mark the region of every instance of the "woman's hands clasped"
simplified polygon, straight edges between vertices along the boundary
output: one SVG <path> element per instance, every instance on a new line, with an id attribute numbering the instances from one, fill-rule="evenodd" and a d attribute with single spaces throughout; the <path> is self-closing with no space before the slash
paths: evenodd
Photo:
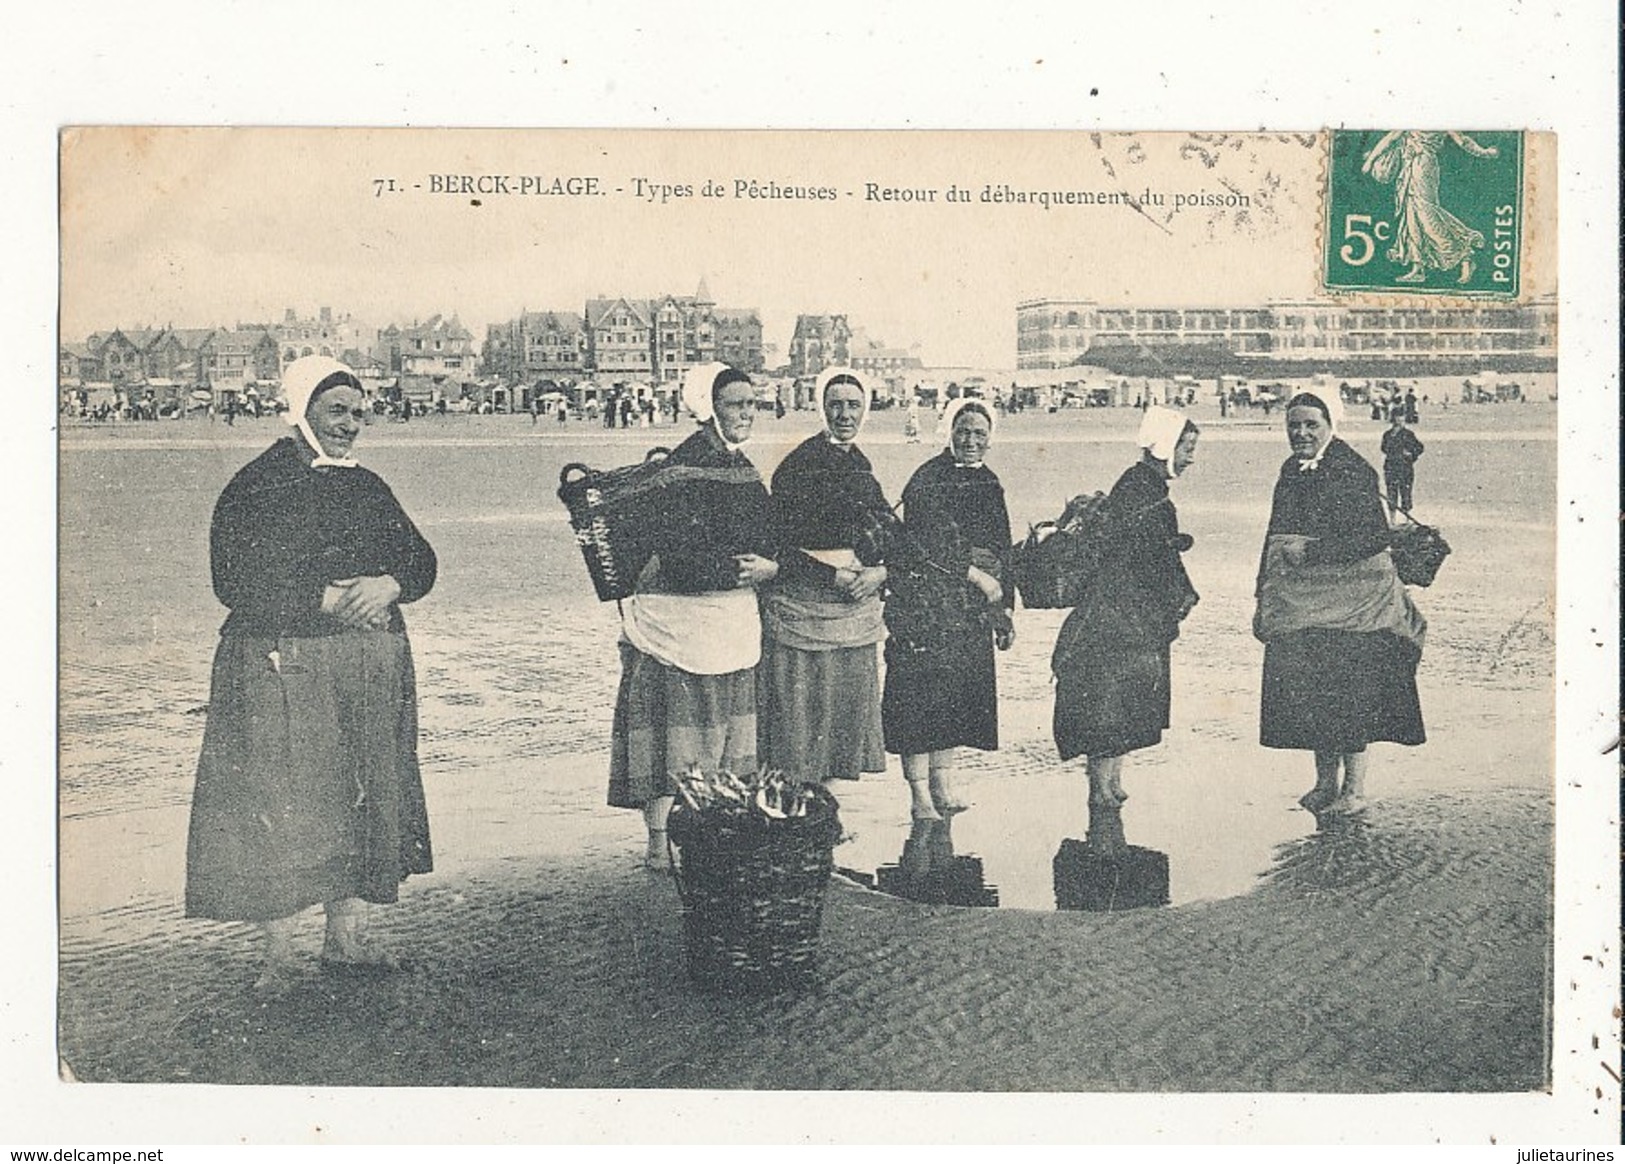
<path id="1" fill-rule="evenodd" d="M 354 629 L 384 630 L 389 624 L 392 610 L 402 591 L 399 583 L 391 575 L 377 575 L 336 580 L 324 589 L 321 607 L 323 612 Z"/>
<path id="2" fill-rule="evenodd" d="M 740 588 L 761 585 L 771 581 L 778 575 L 779 567 L 777 561 L 754 554 L 737 555 L 735 561 L 738 569 L 737 584 Z"/>
<path id="3" fill-rule="evenodd" d="M 888 577 L 885 565 L 863 567 L 849 567 L 841 568 L 836 571 L 836 585 L 853 602 L 863 601 L 878 593 Z"/>

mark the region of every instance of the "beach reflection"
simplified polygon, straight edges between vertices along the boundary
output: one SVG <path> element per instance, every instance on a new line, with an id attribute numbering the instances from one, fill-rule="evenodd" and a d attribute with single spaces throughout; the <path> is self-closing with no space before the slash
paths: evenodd
<path id="1" fill-rule="evenodd" d="M 941 820 L 922 820 L 914 822 L 897 863 L 879 867 L 876 872 L 876 886 L 883 892 L 923 903 L 965 906 L 998 906 L 998 889 L 985 881 L 982 859 L 973 855 L 956 855 L 952 834 L 953 820 L 949 818 Z"/>
<path id="2" fill-rule="evenodd" d="M 1063 840 L 1053 860 L 1054 897 L 1057 909 L 1105 912 L 1166 905 L 1170 903 L 1170 868 L 1168 854 L 1127 843 L 1121 805 L 1091 805 L 1087 837 L 1082 841 L 1070 838 Z"/>

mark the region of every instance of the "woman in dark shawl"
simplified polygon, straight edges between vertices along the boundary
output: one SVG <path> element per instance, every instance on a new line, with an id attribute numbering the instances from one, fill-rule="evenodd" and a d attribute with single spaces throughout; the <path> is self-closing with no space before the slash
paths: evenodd
<path id="1" fill-rule="evenodd" d="M 416 749 L 417 719 L 414 669 L 400 606 L 425 596 L 436 580 L 437 558 L 382 480 L 348 455 L 362 424 L 364 397 L 355 374 L 334 359 L 313 355 L 288 364 L 282 381 L 295 434 L 280 440 L 235 475 L 218 500 L 209 536 L 214 591 L 229 610 L 215 655 L 207 720 L 193 799 L 187 858 L 186 915 L 262 923 L 268 954 L 258 988 L 274 993 L 289 985 L 298 968 L 292 941 L 298 912 L 320 901 L 326 907 L 325 968 L 355 972 L 384 972 L 399 963 L 367 939 L 368 903 L 393 903 L 405 876 L 432 870 L 428 823 Z"/>
<path id="2" fill-rule="evenodd" d="M 856 372 L 836 366 L 823 372 L 817 388 L 826 428 L 794 448 L 772 475 L 772 496 L 776 533 L 783 547 L 779 579 L 765 594 L 762 747 L 768 764 L 803 782 L 859 778 L 860 773 L 885 771 L 880 714 L 878 645 L 886 636 L 880 592 L 887 576 L 882 541 L 875 533 L 891 520 L 890 508 L 867 458 L 855 444 L 870 406 L 868 392 Z"/>
<path id="3" fill-rule="evenodd" d="M 911 814 L 915 820 L 936 820 L 969 807 L 952 785 L 957 747 L 995 750 L 998 746 L 997 692 L 994 648 L 1008 649 L 1015 637 L 1009 613 L 1014 591 L 1009 588 L 1011 543 L 1009 518 L 999 478 L 982 463 L 991 439 L 993 416 L 983 401 L 962 397 L 953 400 L 943 418 L 950 446 L 920 466 L 902 492 L 903 532 L 894 549 L 886 603 L 888 636 L 882 713 L 886 750 L 900 755 L 911 795 Z"/>
<path id="4" fill-rule="evenodd" d="M 1170 724 L 1170 644 L 1178 636 L 1180 623 L 1198 601 L 1180 556 L 1193 542 L 1178 526 L 1177 514 L 1169 495 L 1169 483 L 1193 463 L 1199 430 L 1178 411 L 1155 405 L 1147 409 L 1139 433 L 1142 457 L 1119 477 L 1110 494 L 1109 547 L 1081 602 L 1063 623 L 1051 661 L 1056 681 L 1053 730 L 1060 758 L 1087 757 L 1090 807 L 1113 808 L 1128 799 L 1121 782 L 1122 759 L 1127 753 L 1157 744 Z"/>
<path id="5" fill-rule="evenodd" d="M 1389 526 L 1376 471 L 1336 434 L 1340 400 L 1305 392 L 1289 400 L 1285 419 L 1292 455 L 1282 465 L 1274 490 L 1269 527 L 1258 576 L 1255 633 L 1265 644 L 1261 704 L 1261 742 L 1265 747 L 1309 750 L 1315 753 L 1316 784 L 1299 802 L 1315 813 L 1358 809 L 1365 794 L 1368 743 L 1382 741 L 1418 746 L 1426 740 L 1415 679 L 1426 625 L 1399 580 L 1388 550 Z"/>
<path id="6" fill-rule="evenodd" d="M 646 863 L 653 869 L 668 869 L 666 822 L 676 791 L 671 778 L 695 765 L 708 773 L 724 769 L 743 776 L 757 771 L 757 672 L 762 640 L 756 588 L 776 576 L 768 493 L 757 470 L 743 450 L 756 416 L 755 388 L 746 373 L 719 362 L 691 368 L 685 379 L 682 398 L 701 425 L 672 452 L 662 470 L 664 517 L 652 558 L 623 607 L 622 674 L 614 715 L 608 801 L 611 806 L 642 809 L 647 829 Z"/>

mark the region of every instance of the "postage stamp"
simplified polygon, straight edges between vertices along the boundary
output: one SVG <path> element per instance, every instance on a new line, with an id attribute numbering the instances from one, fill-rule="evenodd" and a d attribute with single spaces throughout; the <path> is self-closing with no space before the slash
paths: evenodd
<path id="1" fill-rule="evenodd" d="M 1444 294 L 1472 297 L 1516 298 L 1519 294 L 1523 241 L 1523 134 L 1516 132 L 1463 132 L 1451 130 L 1336 130 L 1331 132 L 1325 195 L 1324 282 L 1326 289 Z"/>

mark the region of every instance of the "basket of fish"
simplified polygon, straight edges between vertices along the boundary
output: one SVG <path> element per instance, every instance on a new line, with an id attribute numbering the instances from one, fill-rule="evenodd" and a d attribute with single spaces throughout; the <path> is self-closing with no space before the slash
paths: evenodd
<path id="1" fill-rule="evenodd" d="M 822 785 L 797 782 L 769 769 L 745 777 L 693 768 L 676 777 L 677 797 L 667 824 L 676 881 L 681 899 L 685 950 L 689 975 L 704 990 L 728 993 L 771 993 L 805 987 L 814 980 L 823 906 L 833 865 L 833 850 L 841 835 L 837 801 Z"/>

